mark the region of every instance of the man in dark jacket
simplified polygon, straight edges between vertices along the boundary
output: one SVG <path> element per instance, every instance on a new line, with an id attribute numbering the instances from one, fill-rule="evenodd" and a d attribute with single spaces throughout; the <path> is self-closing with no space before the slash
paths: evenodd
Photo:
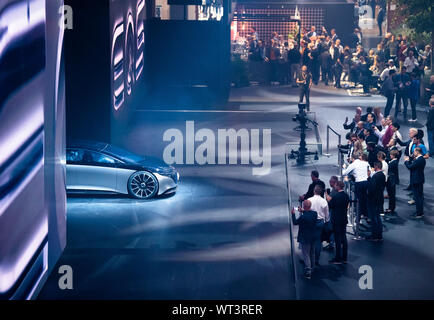
<path id="1" fill-rule="evenodd" d="M 337 181 L 335 184 L 336 193 L 326 197 L 329 203 L 329 208 L 332 212 L 331 216 L 331 220 L 336 247 L 335 259 L 330 260 L 330 263 L 337 264 L 347 263 L 348 247 L 346 235 L 346 227 L 348 222 L 347 215 L 348 207 L 350 200 L 348 194 L 344 190 L 344 183 L 341 181 Z"/>
<path id="2" fill-rule="evenodd" d="M 319 172 L 315 170 L 314 169 L 311 173 L 311 177 L 312 183 L 309 185 L 307 193 L 301 196 L 300 196 L 299 200 L 302 201 L 306 200 L 314 196 L 314 190 L 317 185 L 318 185 L 322 188 L 323 192 L 322 191 L 321 197 L 323 197 L 324 196 L 325 184 L 322 180 L 319 179 Z"/>
<path id="3" fill-rule="evenodd" d="M 396 92 L 395 86 L 395 82 L 394 84 L 393 78 L 396 72 L 395 70 L 391 69 L 388 76 L 384 82 L 382 87 L 382 91 L 384 95 L 387 99 L 384 116 L 385 118 L 389 115 L 392 108 L 395 96 L 395 90 Z"/>
<path id="4" fill-rule="evenodd" d="M 386 184 L 386 178 L 382 170 L 382 163 L 377 160 L 374 164 L 374 173 L 369 175 L 371 176 L 368 179 L 368 213 L 370 217 L 371 221 L 372 234 L 366 240 L 374 241 L 378 242 L 383 240 L 382 233 L 383 225 L 382 227 L 381 215 L 380 215 L 383 208 L 384 202 L 384 192 Z"/>
<path id="5" fill-rule="evenodd" d="M 411 217 L 418 218 L 422 218 L 424 214 L 423 210 L 424 202 L 423 186 L 425 182 L 424 171 L 426 165 L 426 161 L 422 154 L 422 150 L 419 146 L 414 149 L 414 155 L 413 159 L 407 156 L 404 158 L 406 167 L 410 170 L 410 183 L 413 194 L 414 200 L 416 204 L 416 214 Z"/>
<path id="6" fill-rule="evenodd" d="M 407 68 L 404 66 L 402 66 L 401 73 L 397 74 L 393 79 L 396 89 L 395 117 L 394 115 L 395 120 L 396 120 L 401 109 L 401 99 L 404 107 L 403 113 L 405 121 L 407 117 L 408 99 L 408 91 L 411 84 L 411 80 L 409 75 L 407 73 Z"/>
<path id="7" fill-rule="evenodd" d="M 353 119 L 353 120 L 349 125 L 348 122 L 348 117 L 347 117 L 343 126 L 345 130 L 350 130 L 350 133 L 356 133 L 357 136 L 357 134 L 356 132 L 358 128 L 357 127 L 358 124 L 361 120 L 361 115 L 357 113 Z M 360 132 L 361 131 L 357 132 L 360 133 Z"/>
<path id="8" fill-rule="evenodd" d="M 379 31 L 379 36 L 382 37 L 382 26 L 385 19 L 385 10 L 380 5 L 378 14 L 377 19 L 377 20 Z"/>
<path id="9" fill-rule="evenodd" d="M 300 71 L 300 67 L 301 57 L 300 50 L 297 44 L 295 44 L 288 52 L 288 61 L 290 65 L 290 79 L 291 83 L 290 83 L 293 87 L 297 87 L 296 80 L 298 78 Z"/>
<path id="10" fill-rule="evenodd" d="M 317 239 L 317 232 L 316 228 L 317 222 L 317 214 L 315 211 L 311 211 L 311 202 L 307 200 L 303 202 L 303 209 L 299 208 L 301 214 L 298 220 L 295 215 L 295 209 L 292 210 L 292 218 L 293 224 L 299 226 L 298 235 L 298 242 L 300 243 L 305 267 L 305 277 L 309 279 L 311 278 L 312 268 L 315 262 L 315 254 L 314 245 Z"/>
<path id="11" fill-rule="evenodd" d="M 309 112 L 310 108 L 310 90 L 313 82 L 312 78 L 312 74 L 308 71 L 307 65 L 303 65 L 301 69 L 301 72 L 297 80 L 297 83 L 300 87 L 300 96 L 299 103 L 302 103 L 304 98 L 307 106 L 307 109 Z"/>
<path id="12" fill-rule="evenodd" d="M 333 81 L 332 70 L 332 60 L 330 52 L 328 47 L 325 47 L 325 49 L 321 54 L 321 67 L 322 81 L 324 81 L 326 86 L 327 84 L 328 86 L 329 81 Z"/>
<path id="13" fill-rule="evenodd" d="M 332 65 L 333 71 L 334 69 L 333 75 L 334 73 L 335 82 L 334 86 L 337 88 L 342 88 L 341 85 L 341 78 L 344 67 L 343 60 L 344 62 L 344 54 L 338 50 L 337 51 L 335 46 L 333 49 Z M 337 43 L 339 40 L 338 38 Z"/>
<path id="14" fill-rule="evenodd" d="M 377 158 L 378 152 L 380 151 L 378 147 L 375 143 L 369 142 L 371 143 L 367 143 L 368 158 L 368 162 L 370 166 L 372 168 L 377 160 Z"/>
<path id="15" fill-rule="evenodd" d="M 386 183 L 387 192 L 389 197 L 389 206 L 387 211 L 386 209 L 386 213 L 391 214 L 395 214 L 396 202 L 396 185 L 399 184 L 399 173 L 398 169 L 399 157 L 399 150 L 391 150 L 390 153 L 390 160 L 388 164 L 388 179 Z"/>
<path id="16" fill-rule="evenodd" d="M 367 145 L 371 144 L 376 145 L 378 144 L 379 139 L 377 135 L 375 135 L 375 133 L 373 129 L 369 128 L 370 129 L 365 129 L 363 133 L 364 133 L 366 144 L 367 142 Z"/>

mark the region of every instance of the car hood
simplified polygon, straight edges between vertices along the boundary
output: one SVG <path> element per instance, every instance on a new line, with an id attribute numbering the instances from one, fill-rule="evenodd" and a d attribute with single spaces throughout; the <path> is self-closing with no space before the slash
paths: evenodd
<path id="1" fill-rule="evenodd" d="M 171 174 L 177 171 L 174 167 L 168 165 L 162 160 L 158 158 L 150 157 L 145 157 L 143 160 L 138 162 L 137 164 L 155 172 L 163 174 Z"/>
<path id="2" fill-rule="evenodd" d="M 153 157 L 145 157 L 144 159 L 137 163 L 152 168 L 170 168 L 170 166 L 166 164 L 163 160 Z"/>

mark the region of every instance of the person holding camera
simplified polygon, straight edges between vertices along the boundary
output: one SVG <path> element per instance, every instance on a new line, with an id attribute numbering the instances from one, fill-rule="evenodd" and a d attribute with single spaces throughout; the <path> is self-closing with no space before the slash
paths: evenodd
<path id="1" fill-rule="evenodd" d="M 357 141 L 357 135 L 354 133 L 347 133 L 346 138 L 348 141 L 349 142 L 345 145 L 338 145 L 338 149 L 341 154 L 347 154 L 347 161 L 352 158 L 355 148 L 355 144 Z"/>
<path id="2" fill-rule="evenodd" d="M 343 126 L 345 130 L 350 130 L 350 133 L 354 133 L 355 132 L 357 128 L 357 124 L 361 121 L 362 115 L 362 109 L 361 107 L 357 107 L 356 110 L 353 120 L 349 125 L 348 123 L 349 119 L 347 116 L 343 125 Z"/>

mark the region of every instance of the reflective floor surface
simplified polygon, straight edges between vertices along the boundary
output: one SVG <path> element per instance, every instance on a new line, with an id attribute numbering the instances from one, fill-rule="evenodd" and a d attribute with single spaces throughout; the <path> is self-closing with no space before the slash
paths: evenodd
<path id="1" fill-rule="evenodd" d="M 288 148 L 285 143 L 298 143 L 298 133 L 292 130 L 296 125 L 291 118 L 297 110 L 297 90 L 286 87 L 233 89 L 231 101 L 225 110 L 201 112 L 152 112 L 139 109 L 129 131 L 118 142 L 133 152 L 161 157 L 167 142 L 163 142 L 162 137 L 166 129 L 177 128 L 185 134 L 185 121 L 195 121 L 196 130 L 207 128 L 215 132 L 222 128 L 272 129 L 272 170 L 265 176 L 254 176 L 250 165 L 226 165 L 212 166 L 187 165 L 177 166 L 182 176 L 177 194 L 148 201 L 136 201 L 124 196 L 74 196 L 68 198 L 68 246 L 57 266 L 70 265 L 74 271 L 74 290 L 60 290 L 58 286 L 59 274 L 55 268 L 38 299 L 293 299 L 297 297 L 304 299 L 434 299 L 434 248 L 433 182 L 429 177 L 434 176 L 432 159 L 428 160 L 426 194 L 426 218 L 418 222 L 408 218 L 415 208 L 407 205 L 407 194 L 402 189 L 408 182 L 408 173 L 404 166 L 400 166 L 402 184 L 398 189 L 398 215 L 385 222 L 384 242 L 380 244 L 352 240 L 349 235 L 349 263 L 346 267 L 327 264 L 332 254 L 324 250 L 321 257 L 321 266 L 310 281 L 303 279 L 298 246 L 294 247 L 296 265 L 292 266 L 284 155 Z M 347 115 L 351 118 L 356 106 L 385 106 L 385 99 L 379 96 L 367 97 L 351 97 L 347 91 L 319 86 L 312 90 L 312 108 L 320 125 L 320 135 L 325 146 L 326 124 L 345 134 L 341 124 Z M 308 189 L 310 170 L 318 169 L 323 180 L 327 182 L 330 176 L 338 174 L 337 156 L 323 157 L 319 161 L 309 160 L 305 166 L 299 167 L 290 160 L 289 175 L 293 201 Z M 373 290 L 360 290 L 358 283 L 360 278 L 359 269 L 363 264 L 373 267 L 374 285 Z M 409 124 L 403 122 L 401 132 L 407 136 Z M 314 132 L 308 132 L 308 142 L 315 142 Z M 337 145 L 337 139 L 332 136 L 331 145 Z M 424 120 L 422 108 L 417 118 Z M 297 275 L 297 283 L 293 277 L 294 267 Z"/>

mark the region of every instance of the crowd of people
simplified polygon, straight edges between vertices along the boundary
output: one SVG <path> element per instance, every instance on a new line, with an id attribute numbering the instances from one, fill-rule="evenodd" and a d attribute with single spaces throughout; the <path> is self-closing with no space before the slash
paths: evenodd
<path id="1" fill-rule="evenodd" d="M 329 249 L 334 247 L 335 257 L 329 262 L 335 264 L 343 264 L 347 262 L 348 248 L 346 233 L 350 203 L 349 193 L 353 194 L 356 202 L 355 221 L 356 235 L 373 242 L 383 242 L 383 227 L 382 216 L 396 216 L 396 189 L 400 182 L 400 171 L 404 169 L 409 171 L 410 177 L 409 185 L 405 188 L 409 193 L 408 205 L 415 205 L 415 211 L 410 218 L 421 219 L 424 215 L 424 190 L 426 161 L 433 156 L 434 146 L 433 142 L 434 126 L 434 96 L 430 101 L 430 108 L 426 124 L 429 147 L 424 143 L 425 131 L 410 127 L 407 140 L 400 131 L 400 124 L 390 116 L 383 115 L 380 108 L 367 108 L 365 114 L 359 106 L 351 123 L 346 119 L 343 126 L 347 133 L 348 144 L 339 146 L 339 151 L 346 159 L 342 172 L 343 182 L 334 175 L 329 181 L 330 189 L 326 189 L 325 183 L 320 179 L 317 171 L 310 172 L 312 181 L 306 193 L 298 198 L 301 204 L 298 209 L 301 214 L 297 217 L 295 207 L 292 211 L 293 223 L 299 226 L 298 240 L 301 246 L 306 278 L 311 278 L 313 269 L 318 266 L 323 241 L 329 241 Z M 361 228 L 362 224 L 369 234 L 364 234 Z M 388 207 L 385 209 L 385 199 L 388 199 Z M 399 165 L 402 158 L 404 166 Z"/>
<path id="2" fill-rule="evenodd" d="M 355 28 L 348 43 L 344 45 L 335 29 L 327 30 L 324 26 L 319 30 L 312 25 L 309 31 L 303 29 L 301 33 L 301 40 L 286 38 L 273 32 L 268 41 L 260 40 L 256 28 L 251 28 L 248 44 L 249 59 L 253 61 L 262 61 L 270 64 L 270 76 L 271 84 L 288 84 L 294 87 L 298 86 L 297 80 L 301 72 L 301 68 L 305 66 L 311 75 L 313 84 L 317 85 L 322 81 L 326 85 L 333 85 L 337 88 L 342 88 L 342 81 L 346 81 L 345 87 L 355 87 L 361 84 L 364 93 L 368 94 L 375 89 L 387 96 L 391 102 L 391 92 L 398 94 L 397 99 L 406 96 L 403 100 L 405 109 L 407 100 L 411 102 L 417 102 L 420 88 L 420 79 L 426 69 L 431 69 L 432 49 L 429 44 L 419 49 L 414 41 L 409 41 L 405 35 L 387 33 L 376 48 L 366 50 L 362 45 L 362 34 L 359 28 Z M 389 77 L 393 78 L 394 89 L 387 80 Z M 392 76 L 388 74 L 393 70 Z"/>

